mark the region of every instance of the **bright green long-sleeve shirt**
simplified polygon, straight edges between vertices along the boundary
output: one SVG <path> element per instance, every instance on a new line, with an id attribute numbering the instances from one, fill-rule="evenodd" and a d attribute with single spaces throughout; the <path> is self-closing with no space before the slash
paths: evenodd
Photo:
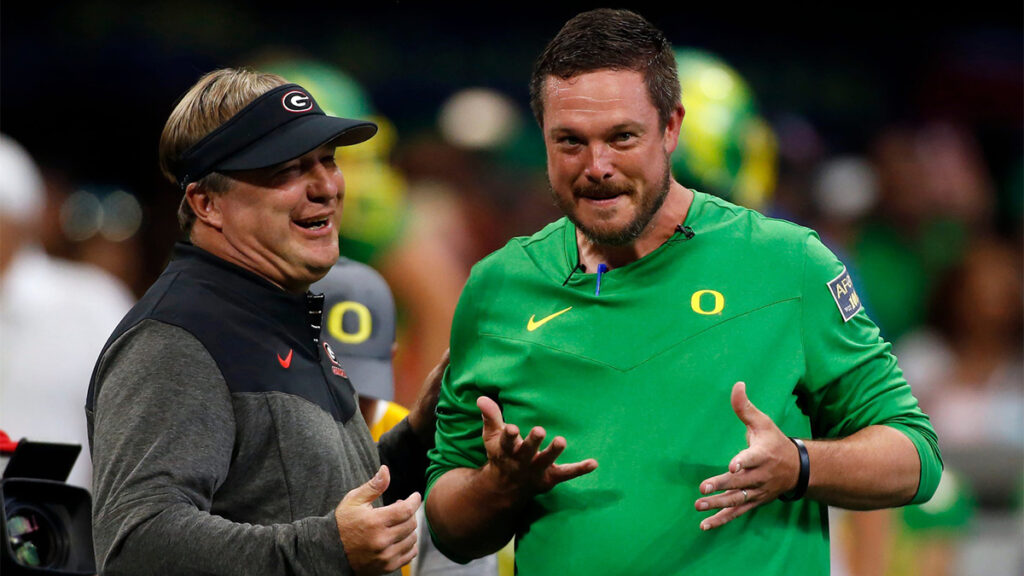
<path id="1" fill-rule="evenodd" d="M 538 425 L 569 441 L 560 463 L 596 458 L 599 469 L 534 498 L 517 527 L 516 563 L 520 574 L 684 574 L 689 575 L 828 574 L 827 506 L 811 500 L 767 503 L 713 532 L 699 531 L 700 520 L 712 513 L 694 511 L 700 481 L 726 471 L 731 457 L 746 447 L 745 428 L 730 407 L 730 392 L 735 381 L 746 381 L 748 397 L 790 437 L 839 439 L 869 425 L 884 424 L 902 431 L 915 445 L 921 460 L 920 486 L 913 502 L 926 501 L 936 489 L 942 466 L 936 436 L 927 416 L 919 408 L 888 344 L 860 305 L 844 267 L 812 231 L 697 192 L 685 222 L 693 238 L 679 232 L 643 259 L 602 274 L 572 272 L 578 263 L 574 226 L 563 217 L 529 238 L 518 238 L 474 266 L 453 320 L 450 366 L 445 376 L 438 411 L 437 443 L 428 472 L 428 490 L 441 475 L 456 467 L 480 468 L 486 461 L 476 397 L 486 394 L 500 402 L 505 420 L 525 430 Z"/>

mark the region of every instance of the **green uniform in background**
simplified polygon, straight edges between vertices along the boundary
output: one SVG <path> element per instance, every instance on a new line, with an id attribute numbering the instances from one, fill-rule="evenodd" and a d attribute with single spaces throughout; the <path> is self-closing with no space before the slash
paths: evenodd
<path id="1" fill-rule="evenodd" d="M 732 457 L 746 446 L 744 426 L 730 408 L 730 392 L 736 381 L 746 381 L 749 399 L 791 437 L 840 438 L 872 424 L 887 424 L 905 433 L 916 446 L 922 462 L 921 483 L 914 502 L 926 500 L 935 490 L 942 469 L 935 435 L 875 325 L 861 309 L 843 266 L 812 231 L 696 192 L 683 229 L 646 257 L 600 275 L 573 271 L 578 264 L 575 227 L 564 217 L 529 238 L 518 238 L 476 265 L 460 299 L 452 330 L 451 359 L 438 406 L 437 444 L 428 473 L 428 489 L 439 476 L 456 467 L 480 468 L 486 461 L 476 397 L 487 394 L 501 404 L 505 420 L 527 431 L 536 424 L 569 441 L 560 463 L 596 458 L 599 469 L 534 498 L 517 529 L 516 561 L 520 574 L 716 574 L 826 574 L 829 568 L 826 506 L 811 500 L 767 503 L 715 531 L 701 532 L 699 523 L 712 513 L 694 511 L 700 481 L 725 472 Z"/>

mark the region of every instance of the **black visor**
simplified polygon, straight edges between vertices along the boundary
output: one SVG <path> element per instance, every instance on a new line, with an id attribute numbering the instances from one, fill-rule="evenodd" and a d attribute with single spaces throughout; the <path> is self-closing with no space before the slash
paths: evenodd
<path id="1" fill-rule="evenodd" d="M 258 169 L 289 161 L 328 143 L 342 146 L 360 143 L 372 137 L 377 131 L 377 126 L 371 122 L 327 116 L 307 91 L 297 84 L 288 84 L 273 89 L 259 97 L 183 153 L 175 169 L 175 175 L 182 189 L 212 172 Z"/>

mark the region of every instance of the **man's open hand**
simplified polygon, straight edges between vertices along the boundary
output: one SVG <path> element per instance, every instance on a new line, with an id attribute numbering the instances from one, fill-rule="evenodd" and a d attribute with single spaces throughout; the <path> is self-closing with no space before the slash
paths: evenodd
<path id="1" fill-rule="evenodd" d="M 566 447 L 566 439 L 560 436 L 553 439 L 547 448 L 538 450 L 546 435 L 544 428 L 534 427 L 525 438 L 521 438 L 519 428 L 513 424 L 505 424 L 498 404 L 484 395 L 476 400 L 483 419 L 483 438 L 488 459 L 483 471 L 491 476 L 498 490 L 516 499 L 524 499 L 550 490 L 558 484 L 591 472 L 597 468 L 597 461 L 593 459 L 567 464 L 554 464 Z"/>
<path id="2" fill-rule="evenodd" d="M 745 383 L 737 382 L 732 389 L 731 398 L 732 408 L 740 420 L 745 424 L 748 447 L 733 457 L 729 465 L 729 472 L 701 481 L 700 492 L 706 496 L 697 500 L 695 506 L 698 511 L 718 509 L 717 513 L 703 521 L 699 527 L 703 530 L 710 530 L 723 525 L 765 502 L 770 502 L 796 485 L 799 469 L 799 456 L 796 447 L 768 416 L 755 407 L 746 395 Z"/>

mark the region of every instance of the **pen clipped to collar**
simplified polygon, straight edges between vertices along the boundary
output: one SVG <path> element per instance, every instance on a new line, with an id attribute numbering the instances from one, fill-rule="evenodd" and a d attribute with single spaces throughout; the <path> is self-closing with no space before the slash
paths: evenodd
<path id="1" fill-rule="evenodd" d="M 597 272 L 595 292 L 595 297 L 600 295 L 601 282 L 603 274 L 608 271 L 608 267 L 605 263 L 601 263 L 598 265 Z"/>

